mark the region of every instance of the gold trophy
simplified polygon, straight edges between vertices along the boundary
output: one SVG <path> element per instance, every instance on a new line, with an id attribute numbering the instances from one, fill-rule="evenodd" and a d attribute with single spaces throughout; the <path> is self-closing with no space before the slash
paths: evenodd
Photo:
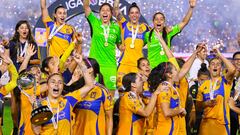
<path id="1" fill-rule="evenodd" d="M 53 115 L 51 111 L 48 107 L 49 106 L 42 106 L 39 100 L 37 99 L 36 94 L 36 81 L 35 77 L 31 74 L 26 72 L 24 72 L 20 74 L 17 81 L 18 86 L 21 91 L 21 93 L 27 96 L 28 97 L 30 97 L 30 95 L 23 90 L 34 88 L 34 95 L 36 99 L 33 103 L 32 108 L 33 106 L 33 110 L 31 114 L 31 120 L 32 124 L 37 125 L 41 125 L 45 123 L 51 119 Z"/>

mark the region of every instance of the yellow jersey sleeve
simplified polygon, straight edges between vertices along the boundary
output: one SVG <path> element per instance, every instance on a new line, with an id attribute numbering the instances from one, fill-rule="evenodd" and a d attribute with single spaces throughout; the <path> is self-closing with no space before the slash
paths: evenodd
<path id="1" fill-rule="evenodd" d="M 4 86 L 0 88 L 0 99 L 1 99 L 8 94 L 8 93 L 5 88 L 5 86 Z"/>
<path id="2" fill-rule="evenodd" d="M 12 64 L 10 64 L 8 68 L 9 71 L 11 76 L 11 81 L 7 84 L 4 86 L 6 91 L 7 91 L 7 93 L 13 90 L 17 85 L 18 72 L 17 71 L 14 65 Z"/>
<path id="3" fill-rule="evenodd" d="M 81 93 L 80 89 L 78 90 L 76 90 L 67 94 L 66 96 L 65 94 L 65 97 L 70 103 L 73 108 L 76 104 L 78 102 L 82 100 Z"/>
<path id="4" fill-rule="evenodd" d="M 173 57 L 169 59 L 169 63 L 170 62 L 175 66 L 178 71 L 180 70 L 180 68 L 177 62 L 175 57 Z"/>
<path id="5" fill-rule="evenodd" d="M 123 16 L 122 16 L 121 20 L 118 21 L 118 23 L 121 28 L 122 30 L 125 25 L 126 27 L 127 22 L 126 18 Z"/>
<path id="6" fill-rule="evenodd" d="M 138 99 L 137 101 L 137 99 L 133 97 L 129 94 L 127 98 L 127 102 L 126 105 L 128 109 L 131 109 L 129 110 L 136 114 L 141 107 L 142 109 L 142 106 L 139 101 Z"/>
<path id="7" fill-rule="evenodd" d="M 203 101 L 203 89 L 205 85 L 205 83 L 204 83 L 198 88 L 198 92 L 196 100 L 199 101 Z"/>
<path id="8" fill-rule="evenodd" d="M 74 41 L 73 43 L 72 41 L 67 49 L 63 54 L 60 60 L 59 67 L 61 72 L 65 71 L 64 70 L 64 64 L 67 60 L 73 50 L 74 50 L 75 45 Z"/>
<path id="9" fill-rule="evenodd" d="M 160 92 L 159 96 L 158 94 L 158 98 L 160 102 L 161 103 L 169 103 L 170 105 L 171 94 L 169 89 L 168 91 L 164 91 Z"/>
<path id="10" fill-rule="evenodd" d="M 54 21 L 49 17 L 51 16 L 47 16 L 43 21 L 43 22 L 46 28 L 47 26 L 47 28 L 54 24 Z"/>
<path id="11" fill-rule="evenodd" d="M 104 91 L 105 97 L 104 106 L 104 110 L 108 111 L 109 110 L 113 108 L 114 104 L 112 97 L 110 93 L 111 92 L 107 93 L 106 91 Z"/>

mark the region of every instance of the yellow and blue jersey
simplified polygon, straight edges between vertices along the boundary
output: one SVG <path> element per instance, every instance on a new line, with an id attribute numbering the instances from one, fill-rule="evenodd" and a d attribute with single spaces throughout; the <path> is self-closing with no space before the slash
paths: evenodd
<path id="1" fill-rule="evenodd" d="M 139 135 L 144 133 L 144 122 L 145 118 L 137 114 L 138 110 L 143 107 L 140 102 L 138 98 L 134 93 L 130 91 L 131 92 L 126 92 L 123 97 L 121 97 L 120 101 L 119 112 L 120 116 L 119 119 L 119 123 L 118 128 L 117 135 Z"/>
<path id="2" fill-rule="evenodd" d="M 203 120 L 201 124 L 209 124 L 213 122 L 209 121 L 210 120 L 214 120 L 216 124 L 212 124 L 211 127 L 215 132 L 217 135 L 217 133 L 221 133 L 230 134 L 229 124 L 230 120 L 230 110 L 227 101 L 229 99 L 231 91 L 232 83 L 227 81 L 224 76 L 220 76 L 222 77 L 219 77 L 216 87 L 216 89 L 214 89 L 214 98 L 216 101 L 217 102 L 215 106 L 211 107 L 208 107 L 204 108 L 203 115 Z M 199 88 L 199 91 L 197 97 L 197 101 L 201 101 L 205 102 L 210 100 L 210 85 L 211 81 L 210 80 L 206 80 Z M 202 133 L 204 134 L 204 131 L 208 130 L 206 129 L 202 129 Z M 222 125 L 222 128 L 220 128 L 216 125 Z M 221 129 L 219 130 L 214 130 L 215 129 Z"/>
<path id="3" fill-rule="evenodd" d="M 74 35 L 74 27 L 70 25 L 66 24 L 52 37 L 52 39 L 48 42 L 49 52 L 49 56 L 56 56 L 60 57 L 68 47 L 71 42 L 73 41 Z M 46 28 L 47 33 L 48 37 L 49 35 L 52 31 L 53 30 L 55 25 L 56 25 L 54 21 L 48 16 L 44 21 L 43 21 Z M 58 25 L 57 27 L 59 27 Z"/>
<path id="4" fill-rule="evenodd" d="M 73 109 L 77 102 L 79 102 L 81 99 L 81 92 L 80 90 L 76 90 L 76 91 L 69 93 L 63 97 L 61 97 L 59 98 L 59 102 L 55 103 L 50 103 L 51 105 L 55 121 L 57 121 L 57 109 L 59 105 L 58 122 L 58 126 L 57 131 L 58 135 L 64 135 L 68 134 L 68 135 L 73 133 L 73 126 L 74 122 L 72 119 L 73 116 L 74 118 Z M 45 135 L 54 134 L 55 132 L 52 119 L 50 119 L 50 120 L 42 125 L 42 128 L 40 133 L 41 135 Z M 47 100 L 43 100 L 45 101 L 42 101 L 42 105 L 48 105 L 48 104 Z"/>
<path id="5" fill-rule="evenodd" d="M 109 111 L 109 110 L 113 109 L 113 101 L 111 95 L 106 88 L 99 84 L 95 84 L 97 85 L 83 98 L 81 102 L 77 103 L 77 104 L 74 109 L 74 111 L 76 114 L 76 121 L 74 125 L 74 130 L 73 134 L 76 135 L 80 134 L 83 135 L 102 135 L 106 134 L 106 129 L 108 125 L 106 125 L 106 120 L 105 111 Z"/>
<path id="6" fill-rule="evenodd" d="M 132 43 L 132 26 L 130 22 L 128 22 L 124 17 L 118 22 L 121 29 L 122 40 L 123 45 L 125 45 L 125 50 L 122 54 L 119 61 L 120 61 L 121 64 L 132 66 L 137 66 L 137 60 L 142 57 L 143 57 L 142 49 L 145 43 L 144 42 L 144 37 L 145 33 L 149 31 L 148 25 L 144 23 L 139 24 L 139 28 L 134 44 L 134 48 L 131 48 L 130 46 Z M 136 28 L 136 26 L 133 27 Z"/>
<path id="7" fill-rule="evenodd" d="M 179 131 L 180 122 L 180 118 L 177 114 L 177 116 L 169 117 L 165 117 L 162 109 L 161 106 L 162 103 L 168 103 L 170 108 L 173 109 L 178 109 L 179 107 L 179 103 L 180 99 L 177 93 L 173 88 L 169 86 L 170 88 L 172 88 L 167 91 L 163 91 L 158 95 L 157 100 L 156 107 L 157 105 L 157 118 L 158 116 L 157 122 L 157 126 L 155 130 L 155 135 L 178 135 Z"/>

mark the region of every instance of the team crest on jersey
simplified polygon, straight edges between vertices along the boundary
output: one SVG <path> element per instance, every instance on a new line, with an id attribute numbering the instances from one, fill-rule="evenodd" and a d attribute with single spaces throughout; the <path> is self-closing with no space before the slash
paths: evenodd
<path id="1" fill-rule="evenodd" d="M 71 33 L 71 29 L 70 28 L 66 28 L 66 33 L 69 34 Z"/>
<path id="2" fill-rule="evenodd" d="M 97 93 L 96 92 L 92 92 L 90 95 L 90 98 L 95 98 Z"/>
<path id="3" fill-rule="evenodd" d="M 128 95 L 129 99 L 135 99 L 136 98 L 134 94 L 130 93 Z"/>
<path id="4" fill-rule="evenodd" d="M 139 33 L 143 33 L 143 31 L 142 27 L 139 27 Z"/>

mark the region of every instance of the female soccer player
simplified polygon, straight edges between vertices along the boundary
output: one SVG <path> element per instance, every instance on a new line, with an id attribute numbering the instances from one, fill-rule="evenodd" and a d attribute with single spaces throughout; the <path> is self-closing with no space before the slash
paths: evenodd
<path id="1" fill-rule="evenodd" d="M 187 80 L 185 76 L 189 70 L 193 62 L 196 57 L 197 53 L 203 49 L 202 45 L 195 51 L 194 52 L 187 61 L 182 67 L 180 70 L 179 66 L 176 60 L 170 50 L 161 36 L 158 36 L 159 40 L 169 60 L 169 62 L 165 62 L 160 64 L 155 68 L 151 71 L 148 81 L 149 83 L 150 90 L 153 91 L 158 87 L 161 83 L 169 85 L 169 89 L 159 94 L 157 101 L 157 114 L 158 112 L 157 126 L 155 132 L 155 134 L 186 134 L 186 126 L 185 117 L 186 112 L 185 109 L 184 110 L 187 98 L 188 87 L 188 83 Z"/>
<path id="2" fill-rule="evenodd" d="M 123 86 L 125 90 L 124 91 L 124 96 L 120 98 L 120 105 L 119 110 L 120 118 L 118 130 L 117 134 L 120 135 L 124 135 L 122 134 L 129 135 L 134 134 L 139 135 L 144 133 L 144 117 L 148 117 L 151 113 L 152 112 L 156 102 L 157 96 L 160 92 L 160 89 L 164 89 L 164 87 L 160 86 L 152 95 L 150 100 L 148 104 L 145 106 L 140 95 L 143 93 L 143 82 L 141 74 L 137 73 L 127 73 L 123 78 Z"/>
<path id="3" fill-rule="evenodd" d="M 148 59 L 147 59 L 143 57 L 139 59 L 138 58 L 137 65 L 139 72 L 142 76 L 143 82 L 144 82 L 143 87 L 144 92 L 143 93 L 143 100 L 144 104 L 148 104 L 152 95 L 150 91 L 149 90 L 149 86 L 147 80 L 151 71 Z M 155 118 L 156 111 L 155 106 L 151 114 L 150 115 L 150 116 L 145 119 L 145 123 L 144 128 L 146 132 L 146 135 L 153 135 Z"/>
<path id="4" fill-rule="evenodd" d="M 29 45 L 32 44 L 33 44 L 36 50 L 36 51 L 35 55 L 32 56 L 29 63 L 29 67 L 31 65 L 38 65 L 40 64 L 40 60 L 38 57 L 38 47 L 34 39 L 32 34 L 30 25 L 29 25 L 28 21 L 24 20 L 21 20 L 16 24 L 15 31 L 13 38 L 9 41 L 9 54 L 13 62 L 17 69 L 18 70 L 26 55 L 26 51 Z"/>
<path id="5" fill-rule="evenodd" d="M 54 20 L 51 19 L 48 12 L 46 5 L 46 0 L 41 0 L 42 22 L 43 21 L 45 26 L 47 30 L 48 50 L 48 56 L 55 56 L 60 57 L 68 47 L 70 44 L 74 39 L 75 30 L 74 27 L 66 23 L 65 21 L 67 17 L 67 11 L 63 6 L 59 6 L 55 8 L 54 15 L 53 14 Z"/>
<path id="6" fill-rule="evenodd" d="M 40 134 L 47 135 L 51 134 L 55 135 L 62 134 L 69 134 L 73 133 L 72 126 L 73 122 L 71 116 L 73 116 L 72 111 L 77 102 L 81 100 L 93 87 L 94 86 L 92 81 L 90 78 L 90 69 L 87 69 L 86 65 L 82 62 L 81 57 L 78 53 L 74 57 L 74 58 L 79 65 L 80 65 L 83 72 L 84 79 L 86 84 L 81 88 L 64 96 L 61 95 L 63 90 L 63 80 L 62 75 L 57 73 L 51 74 L 48 78 L 47 82 L 48 88 L 48 95 L 46 99 L 42 101 L 42 105 L 47 105 L 50 109 L 52 111 L 53 115 L 52 119 L 40 126 L 32 125 L 34 130 L 35 134 Z"/>
<path id="7" fill-rule="evenodd" d="M 231 87 L 233 80 L 235 72 L 235 68 L 233 64 L 223 56 L 217 48 L 212 49 L 218 57 L 216 57 L 210 60 L 209 65 L 210 76 L 210 80 L 206 80 L 199 88 L 199 91 L 197 97 L 197 108 L 203 108 L 203 119 L 202 119 L 200 127 L 199 132 L 200 135 L 211 135 L 215 134 L 224 135 L 229 135 L 230 133 L 230 117 L 229 113 L 230 111 L 229 106 L 227 102 L 230 97 Z M 221 76 L 222 68 L 222 62 L 224 63 L 227 69 L 227 72 L 225 76 Z"/>
<path id="8" fill-rule="evenodd" d="M 76 135 L 80 133 L 80 134 L 85 135 L 95 135 L 99 134 L 108 135 L 112 135 L 112 129 L 113 123 L 112 119 L 113 103 L 113 99 L 109 91 L 102 85 L 103 81 L 103 78 L 99 83 L 95 83 L 95 85 L 83 99 L 75 106 L 74 111 L 76 114 L 76 122 L 74 126 L 74 134 Z M 91 58 L 87 58 L 83 60 L 90 71 L 91 79 L 94 82 L 96 77 L 102 78 L 99 65 L 95 59 Z"/>
<path id="9" fill-rule="evenodd" d="M 112 17 L 112 13 L 113 11 L 111 5 L 107 3 L 105 3 L 101 5 L 99 15 L 100 15 L 100 19 L 97 18 L 93 13 L 89 5 L 89 0 L 84 0 L 83 6 L 85 13 L 85 15 L 90 23 L 92 36 L 91 42 L 90 53 L 89 57 L 96 59 L 99 64 L 101 68 L 100 71 L 103 75 L 104 79 L 104 83 L 106 87 L 110 90 L 112 95 L 114 96 L 115 91 L 113 90 L 116 90 L 116 75 L 117 71 L 116 52 L 116 46 L 120 45 L 121 41 L 121 34 L 119 26 L 112 21 L 111 22 Z"/>
<path id="10" fill-rule="evenodd" d="M 115 0 L 117 1 L 114 1 L 114 7 L 115 15 L 117 19 L 121 29 L 122 39 L 122 54 L 120 58 L 118 70 L 118 75 L 117 79 L 118 83 L 117 83 L 119 88 L 122 84 L 121 83 L 122 77 L 126 74 L 130 72 L 134 72 L 136 73 L 138 72 L 137 65 L 137 60 L 142 57 L 143 57 L 142 49 L 145 43 L 144 42 L 144 34 L 149 31 L 147 24 L 139 22 L 139 19 L 141 15 L 140 10 L 140 9 L 135 2 L 131 4 L 131 5 L 128 10 L 128 15 L 130 19 L 131 20 L 126 20 L 126 19 L 121 13 L 119 9 L 119 0 Z"/>
<path id="11" fill-rule="evenodd" d="M 150 61 L 150 65 L 152 69 L 153 68 L 156 67 L 159 63 L 163 62 L 167 62 L 168 59 L 158 38 L 160 36 L 162 36 L 165 42 L 167 43 L 168 47 L 171 47 L 171 39 L 185 27 L 188 23 L 191 17 L 193 12 L 193 8 L 194 8 L 196 4 L 196 0 L 189 0 L 189 2 L 190 6 L 186 15 L 182 21 L 178 24 L 172 27 L 166 26 L 165 23 L 166 19 L 163 13 L 159 12 L 155 13 L 153 17 L 153 21 L 154 27 L 151 31 L 146 33 L 145 38 L 145 42 L 147 42 L 148 54 L 148 60 Z"/>

